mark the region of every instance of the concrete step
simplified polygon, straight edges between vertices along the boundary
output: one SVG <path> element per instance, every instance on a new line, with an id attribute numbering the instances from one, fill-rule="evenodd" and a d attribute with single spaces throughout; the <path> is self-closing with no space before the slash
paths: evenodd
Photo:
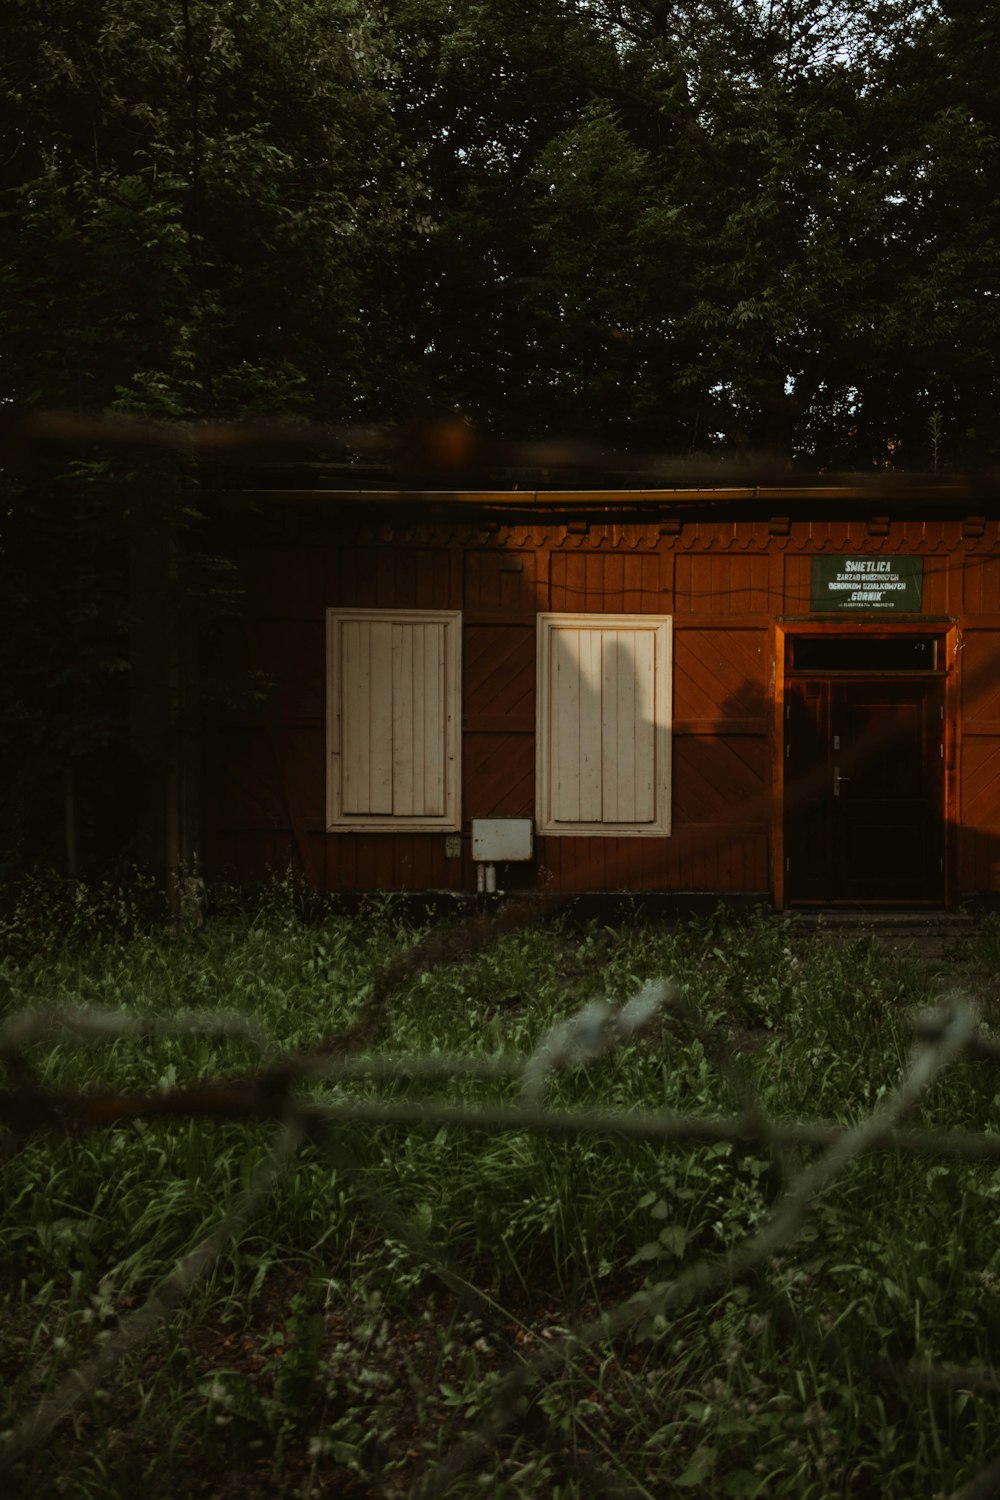
<path id="1" fill-rule="evenodd" d="M 794 941 L 820 937 L 834 943 L 854 942 L 864 938 L 873 938 L 888 951 L 905 952 L 926 961 L 961 962 L 963 953 L 978 932 L 978 918 L 964 913 L 936 911 L 854 910 L 833 908 L 785 913 L 793 918 L 790 929 Z"/>

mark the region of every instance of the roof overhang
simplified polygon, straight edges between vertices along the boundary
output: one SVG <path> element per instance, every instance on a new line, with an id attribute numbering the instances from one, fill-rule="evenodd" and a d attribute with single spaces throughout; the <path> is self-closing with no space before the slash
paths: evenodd
<path id="1" fill-rule="evenodd" d="M 990 476 L 875 476 L 861 476 L 782 483 L 620 488 L 470 488 L 273 486 L 229 491 L 229 499 L 259 502 L 305 503 L 319 507 L 424 512 L 460 509 L 520 516 L 560 513 L 646 516 L 676 513 L 782 514 L 791 518 L 808 518 L 840 509 L 874 515 L 935 514 L 957 518 L 971 513 L 1000 515 L 1000 485 Z"/>

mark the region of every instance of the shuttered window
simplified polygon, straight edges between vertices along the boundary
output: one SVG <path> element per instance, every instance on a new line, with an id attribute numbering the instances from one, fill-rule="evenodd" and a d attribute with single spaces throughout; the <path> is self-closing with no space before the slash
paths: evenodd
<path id="1" fill-rule="evenodd" d="M 664 836 L 670 829 L 670 675 L 671 623 L 668 616 L 539 615 L 538 659 L 537 818 L 540 834 Z"/>
<path id="2" fill-rule="evenodd" d="M 459 774 L 460 758 L 459 733 L 460 612 L 454 611 L 402 611 L 345 609 L 328 611 L 328 725 L 329 747 L 328 827 L 376 831 L 456 829 L 460 827 Z"/>

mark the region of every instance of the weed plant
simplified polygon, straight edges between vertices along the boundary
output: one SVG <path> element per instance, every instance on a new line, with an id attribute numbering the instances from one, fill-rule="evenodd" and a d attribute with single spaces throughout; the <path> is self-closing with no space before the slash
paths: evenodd
<path id="1" fill-rule="evenodd" d="M 691 1293 L 640 1317 L 628 1335 L 580 1340 L 580 1324 L 739 1246 L 771 1219 L 791 1177 L 816 1151 L 732 1143 L 656 1145 L 596 1130 L 572 1135 L 348 1123 L 309 1139 L 188 1303 L 9 1474 L 18 1493 L 33 1496 L 419 1494 L 422 1475 L 492 1412 L 510 1368 L 557 1348 L 558 1364 L 525 1387 L 513 1417 L 445 1491 L 455 1495 L 826 1497 L 949 1495 L 995 1456 L 999 1389 L 991 1358 L 1000 1335 L 1000 1172 L 981 1162 L 874 1154 L 859 1159 L 814 1200 L 801 1231 L 757 1270 L 703 1297 Z M 909 1057 L 914 1016 L 933 999 L 926 969 L 867 940 L 833 946 L 763 913 L 740 925 L 719 916 L 682 926 L 546 923 L 503 934 L 473 957 L 420 965 L 392 994 L 374 1055 L 461 1057 L 480 1064 L 530 1056 L 553 1026 L 596 996 L 621 1005 L 652 979 L 670 978 L 675 1000 L 638 1038 L 549 1080 L 545 1102 L 555 1109 L 857 1124 L 896 1087 Z M 0 1428 L 8 1434 L 218 1223 L 268 1155 L 272 1125 L 181 1120 L 9 1142 L 2 1170 Z M 384 968 L 423 936 L 388 898 L 356 917 L 309 906 L 281 882 L 255 910 L 230 899 L 197 933 L 173 937 L 148 920 L 146 897 L 76 904 L 63 930 L 22 896 L 6 907 L 0 990 L 3 1017 L 51 1006 L 109 1007 L 141 1018 L 227 1011 L 253 1026 L 278 1053 L 308 1051 L 361 1017 Z M 193 1031 L 80 1046 L 60 1032 L 30 1050 L 37 1085 L 47 1089 L 143 1092 L 247 1075 L 267 1056 L 253 1037 Z M 471 1107 L 519 1102 L 518 1078 L 477 1069 L 423 1082 L 410 1077 L 318 1079 L 303 1090 L 317 1103 L 428 1100 Z M 993 1063 L 958 1061 L 937 1080 L 912 1122 L 927 1130 L 991 1131 L 1000 1094 Z"/>

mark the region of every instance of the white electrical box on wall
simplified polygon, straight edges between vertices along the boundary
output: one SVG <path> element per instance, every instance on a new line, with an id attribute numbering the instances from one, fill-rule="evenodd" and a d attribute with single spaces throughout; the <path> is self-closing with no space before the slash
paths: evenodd
<path id="1" fill-rule="evenodd" d="M 471 824 L 472 830 L 472 852 L 474 861 L 491 863 L 525 861 L 531 859 L 533 826 L 531 819 L 498 818 L 494 819 L 473 819 Z"/>

